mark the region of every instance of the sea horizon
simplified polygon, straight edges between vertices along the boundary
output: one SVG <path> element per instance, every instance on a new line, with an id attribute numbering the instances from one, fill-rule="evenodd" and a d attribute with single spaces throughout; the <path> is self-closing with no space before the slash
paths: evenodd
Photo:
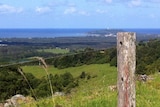
<path id="1" fill-rule="evenodd" d="M 141 34 L 160 34 L 160 28 L 119 28 L 115 29 L 109 28 L 111 29 L 107 28 L 0 28 L 0 38 L 47 38 L 64 37 L 80 37 L 87 36 L 89 32 L 91 32 L 103 30 L 120 30 L 128 32 L 135 32 Z"/>

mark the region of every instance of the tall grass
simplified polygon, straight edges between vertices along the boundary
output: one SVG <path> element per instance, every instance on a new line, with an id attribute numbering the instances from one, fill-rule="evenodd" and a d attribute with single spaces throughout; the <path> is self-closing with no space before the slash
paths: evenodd
<path id="1" fill-rule="evenodd" d="M 35 99 L 36 101 L 37 99 L 37 97 L 35 93 L 28 80 L 24 74 L 21 68 L 18 68 L 18 71 L 23 77 L 27 83 Z"/>
<path id="2" fill-rule="evenodd" d="M 48 67 L 45 61 L 42 57 L 36 57 L 36 59 L 38 59 L 42 64 L 42 66 L 44 70 L 46 73 L 50 87 L 52 98 L 53 103 L 53 107 L 55 107 L 55 103 L 53 90 L 53 86 L 52 85 L 50 76 L 48 71 Z"/>
<path id="3" fill-rule="evenodd" d="M 33 57 L 36 58 L 38 60 L 40 60 L 38 61 L 42 63 L 42 65 L 41 65 L 47 76 L 47 77 L 49 84 L 51 92 L 51 93 L 52 99 L 51 97 L 52 101 L 52 107 L 55 107 L 55 103 L 53 90 L 53 86 L 52 85 L 50 76 L 48 71 L 48 67 L 45 61 L 42 57 Z M 36 100 L 38 99 L 32 87 L 31 86 L 31 85 L 28 80 L 26 76 L 24 74 L 21 68 L 18 68 L 18 72 L 22 75 L 30 88 L 31 91 Z M 28 106 L 36 106 L 34 107 L 38 106 L 39 107 L 39 104 L 30 104 L 32 105 L 29 104 Z"/>

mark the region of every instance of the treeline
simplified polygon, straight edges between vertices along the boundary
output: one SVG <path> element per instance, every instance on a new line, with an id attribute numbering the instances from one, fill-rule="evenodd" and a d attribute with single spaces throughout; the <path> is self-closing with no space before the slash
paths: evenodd
<path id="1" fill-rule="evenodd" d="M 58 57 L 54 59 L 53 64 L 54 66 L 60 69 L 70 67 L 79 66 L 85 64 L 91 64 L 95 63 L 99 64 L 106 63 L 110 63 L 111 66 L 117 66 L 117 52 L 116 48 L 106 49 L 108 50 L 99 51 L 87 50 L 83 53 L 81 53 L 73 55 L 64 56 Z M 158 39 L 154 39 L 156 40 L 144 41 L 144 42 L 142 41 L 137 44 L 136 57 L 136 62 L 137 60 L 136 67 L 136 73 L 139 74 L 151 74 L 156 72 L 160 72 L 160 40 Z"/>
<path id="2" fill-rule="evenodd" d="M 50 52 L 40 52 L 36 50 L 50 49 L 53 49 L 57 47 L 64 49 L 68 48 L 69 49 L 73 52 L 79 50 L 84 49 L 87 47 L 89 47 L 95 49 L 103 49 L 113 47 L 116 43 L 116 38 L 114 37 L 107 37 L 109 38 L 103 37 L 61 37 L 57 38 L 31 38 L 33 39 L 25 38 L 0 38 L 0 64 L 5 64 L 15 62 L 19 62 L 27 60 L 27 58 L 36 56 L 45 57 L 43 58 L 53 57 L 56 55 Z M 1 46 L 1 44 L 5 44 L 5 46 Z"/>
<path id="3" fill-rule="evenodd" d="M 87 48 L 86 48 L 84 52 L 79 53 L 71 55 L 67 55 L 58 57 L 55 57 L 53 61 L 52 62 L 52 63 L 47 62 L 50 64 L 53 64 L 55 68 L 56 67 L 60 69 L 67 68 L 67 67 L 71 67 L 80 66 L 86 64 L 96 64 L 111 63 L 109 64 L 113 65 L 117 63 L 115 62 L 114 61 L 116 54 L 116 49 L 114 48 L 109 49 L 105 50 L 100 50 L 94 51 L 93 49 Z"/>
<path id="4" fill-rule="evenodd" d="M 84 51 L 78 52 L 75 51 L 76 54 L 64 55 L 59 56 L 46 59 L 47 64 L 52 65 L 60 69 L 71 67 L 80 66 L 86 64 L 97 64 L 110 63 L 111 66 L 117 66 L 117 52 L 116 48 L 112 48 L 104 50 L 95 50 L 90 48 L 86 48 Z M 137 64 L 136 67 L 136 73 L 139 74 L 150 74 L 155 72 L 160 71 L 160 40 L 158 39 L 154 39 L 156 40 L 145 41 L 141 41 L 137 44 L 136 57 Z M 38 65 L 39 63 L 39 61 L 32 61 L 34 62 L 25 63 L 28 65 Z"/>
<path id="5" fill-rule="evenodd" d="M 56 56 L 56 55 L 50 52 L 42 52 L 36 51 L 39 49 L 48 48 L 50 47 L 43 47 L 39 46 L 41 47 L 31 46 L 7 46 L 1 47 L 0 45 L 0 65 L 3 64 L 11 63 L 20 62 L 26 61 L 27 59 L 28 58 L 36 56 L 40 56 L 45 58 L 50 57 Z"/>
<path id="6" fill-rule="evenodd" d="M 94 36 L 87 36 L 83 37 L 65 37 L 47 38 L 0 38 L 0 65 L 9 63 L 16 62 L 26 61 L 27 58 L 31 57 L 38 56 L 46 58 L 55 56 L 55 54 L 48 52 L 40 52 L 36 50 L 47 49 L 52 49 L 58 47 L 64 49 L 68 48 L 71 52 L 73 52 L 79 50 L 84 49 L 87 47 L 98 50 L 105 49 L 107 49 L 115 46 L 116 44 L 116 37 L 108 37 L 102 36 L 98 37 Z M 138 41 L 142 41 L 140 40 L 147 41 L 152 38 L 156 38 L 159 36 L 155 35 L 147 35 L 143 34 L 139 35 L 138 33 L 137 40 Z M 108 31 L 109 35 L 111 33 L 116 34 L 117 31 L 120 31 L 118 30 L 113 30 L 105 31 L 107 30 L 104 30 L 100 31 L 94 31 L 101 35 L 106 35 Z M 95 32 L 91 32 L 89 33 L 93 33 Z"/>
<path id="7" fill-rule="evenodd" d="M 0 93 L 1 91 L 0 97 L 0 101 L 3 101 L 13 96 L 13 95 L 20 94 L 25 95 L 29 95 L 36 99 L 37 98 L 49 97 L 53 94 L 51 94 L 51 90 L 48 78 L 46 76 L 40 79 L 39 79 L 35 77 L 30 73 L 24 73 L 24 75 L 21 74 L 23 73 L 20 73 L 24 71 L 19 71 L 20 68 L 17 66 L 11 66 L 7 67 L 0 67 Z M 78 86 L 78 79 L 80 78 L 73 78 L 73 76 L 68 72 L 65 73 L 60 75 L 57 74 L 53 75 L 49 75 L 51 83 L 52 83 L 53 90 L 54 92 L 58 92 L 69 93 L 71 90 L 73 88 L 77 86 Z M 27 80 L 23 77 L 25 76 L 27 79 Z"/>
<path id="8" fill-rule="evenodd" d="M 136 72 L 139 74 L 151 74 L 156 72 L 160 72 L 160 39 L 154 39 L 156 40 L 151 40 L 147 42 L 144 42 L 142 41 L 138 44 L 137 49 L 137 67 Z"/>

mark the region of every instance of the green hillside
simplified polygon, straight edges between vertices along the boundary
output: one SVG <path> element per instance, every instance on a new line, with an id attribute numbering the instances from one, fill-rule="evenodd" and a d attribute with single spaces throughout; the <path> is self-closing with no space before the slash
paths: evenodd
<path id="1" fill-rule="evenodd" d="M 40 60 L 24 64 L 0 67 L 0 85 L 1 83 L 0 92 L 0 101 L 4 102 L 7 99 L 16 94 L 21 94 L 25 96 L 30 96 L 34 97 L 37 101 L 29 102 L 22 106 L 27 107 L 88 107 L 116 107 L 117 103 L 117 90 L 110 89 L 116 86 L 117 79 L 116 60 L 116 48 L 100 51 L 94 51 L 90 49 L 85 50 L 85 52 L 69 55 L 61 56 L 49 59 L 47 59 L 45 64 L 44 58 L 36 57 Z M 160 90 L 160 73 L 160 40 L 155 40 L 147 42 L 140 42 L 137 46 L 136 63 L 137 61 L 136 70 L 136 77 L 139 74 L 147 74 L 148 78 L 147 82 L 144 82 L 136 80 L 136 103 L 137 107 L 159 107 L 159 103 L 160 97 L 159 98 Z M 53 87 L 53 92 L 63 92 L 66 94 L 63 96 L 58 96 L 51 98 L 51 87 Z M 25 74 L 26 78 L 23 78 Z M 26 80 L 27 77 L 28 83 Z"/>
<path id="2" fill-rule="evenodd" d="M 66 48 L 67 49 L 56 48 L 52 48 L 50 49 L 40 49 L 36 51 L 44 53 L 42 52 L 44 52 L 48 53 L 46 52 L 50 53 L 57 54 L 62 54 L 69 53 L 70 50 Z"/>
<path id="3" fill-rule="evenodd" d="M 116 73 L 116 68 L 114 67 L 110 67 L 110 65 L 108 64 L 93 64 L 89 65 L 85 65 L 77 67 L 71 67 L 63 69 L 58 69 L 52 66 L 49 66 L 48 68 L 48 72 L 52 74 L 62 74 L 66 72 L 69 72 L 75 77 L 79 76 L 83 71 L 87 73 L 90 73 L 92 75 L 100 75 L 101 77 L 101 73 L 103 76 L 103 74 L 105 75 L 109 73 L 107 72 L 114 72 L 114 74 L 116 74 L 115 71 Z M 35 77 L 40 78 L 44 76 L 46 76 L 46 74 L 44 70 L 41 66 L 23 66 L 22 68 L 25 73 L 32 73 Z"/>
<path id="4" fill-rule="evenodd" d="M 86 78 L 79 81 L 79 86 L 72 90 L 71 93 L 64 96 L 58 97 L 54 97 L 53 102 L 51 98 L 44 98 L 26 105 L 23 106 L 26 107 L 38 107 L 36 106 L 43 107 L 53 107 L 53 105 L 56 107 L 116 107 L 117 105 L 117 91 L 111 91 L 108 86 L 114 85 L 116 84 L 117 76 L 116 67 L 110 67 L 109 64 L 93 64 L 91 65 L 85 65 L 78 67 L 73 67 L 59 70 L 53 67 L 49 67 L 48 71 L 51 73 L 55 74 L 57 73 L 61 74 L 62 73 L 69 72 L 75 77 L 79 76 L 83 71 L 91 75 L 91 78 L 89 79 Z M 159 103 L 160 97 L 159 98 L 160 90 L 160 82 L 159 84 L 160 78 L 160 73 L 155 73 L 157 74 L 151 75 L 149 77 L 150 79 L 145 83 L 137 81 L 136 84 L 136 103 L 137 107 L 159 107 L 160 101 Z M 22 67 L 25 72 L 33 72 L 34 75 L 39 78 L 45 75 L 44 71 L 38 66 L 26 66 Z M 34 73 L 37 72 L 39 73 Z"/>
<path id="5" fill-rule="evenodd" d="M 98 105 L 102 103 L 104 105 L 112 106 L 116 106 L 116 97 L 117 93 L 115 92 L 110 91 L 108 88 L 108 86 L 117 84 L 116 83 L 116 79 L 117 77 L 116 68 L 114 67 L 110 67 L 109 64 L 94 64 L 90 65 L 85 65 L 77 67 L 73 67 L 64 69 L 60 69 L 60 70 L 53 67 L 49 67 L 48 71 L 51 73 L 56 74 L 58 73 L 59 74 L 67 72 L 70 72 L 74 77 L 78 77 L 82 72 L 84 72 L 92 77 L 89 79 L 86 78 L 79 81 L 79 86 L 71 91 L 71 92 L 72 93 L 62 97 L 57 97 L 56 96 L 55 101 L 57 105 L 62 105 L 62 107 L 90 107 L 96 107 L 97 102 L 98 103 L 97 107 L 99 107 Z M 41 68 L 38 66 L 25 66 L 23 67 L 22 67 L 24 72 L 33 72 L 34 75 L 39 78 L 45 75 L 45 73 L 42 68 Z M 51 99 L 43 99 L 39 101 L 38 104 L 43 107 L 44 106 L 50 107 L 53 105 Z M 37 71 L 39 73 L 34 73 Z M 35 104 L 34 102 L 35 106 L 36 107 L 36 102 Z"/>

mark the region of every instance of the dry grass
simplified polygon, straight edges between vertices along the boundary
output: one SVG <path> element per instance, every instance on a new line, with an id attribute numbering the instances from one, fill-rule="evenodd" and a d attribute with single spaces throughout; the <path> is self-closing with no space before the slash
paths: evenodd
<path id="1" fill-rule="evenodd" d="M 41 65 L 46 73 L 50 87 L 52 99 L 53 103 L 53 107 L 55 107 L 55 102 L 54 98 L 53 87 L 51 81 L 50 75 L 49 75 L 47 63 L 45 61 L 42 57 L 34 57 L 37 59 L 43 64 Z"/>
<path id="2" fill-rule="evenodd" d="M 21 68 L 18 68 L 18 72 L 22 75 L 25 80 L 30 88 L 31 91 L 36 100 L 37 100 L 37 97 L 35 93 L 28 80 L 24 74 Z"/>

